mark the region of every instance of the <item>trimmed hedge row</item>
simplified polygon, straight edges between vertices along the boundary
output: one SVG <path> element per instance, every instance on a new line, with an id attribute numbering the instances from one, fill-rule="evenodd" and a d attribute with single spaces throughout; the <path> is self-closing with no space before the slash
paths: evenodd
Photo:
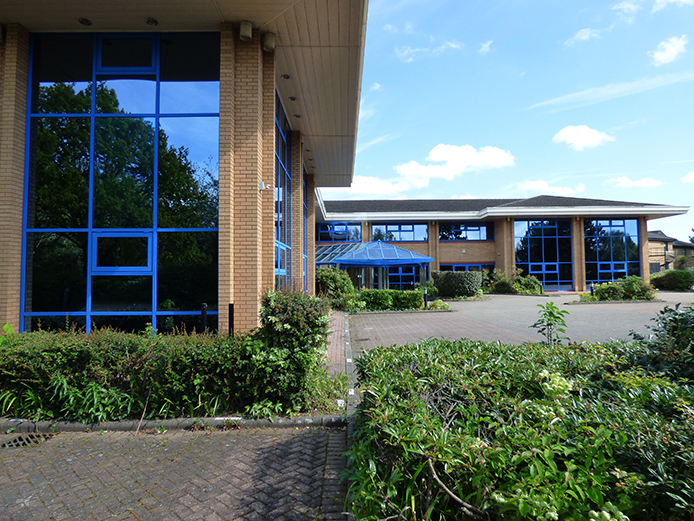
<path id="1" fill-rule="evenodd" d="M 651 275 L 651 283 L 655 288 L 668 291 L 690 291 L 694 285 L 694 272 L 687 270 L 668 270 L 666 271 Z"/>
<path id="2" fill-rule="evenodd" d="M 476 295 L 481 290 L 482 286 L 483 276 L 481 272 L 467 271 L 432 271 L 432 278 L 441 297 L 448 297 L 452 298 L 459 297 L 471 297 Z"/>
<path id="3" fill-rule="evenodd" d="M 182 416 L 210 416 L 252 409 L 256 404 L 264 404 L 277 412 L 307 409 L 315 405 L 315 390 L 329 378 L 321 366 L 325 356 L 329 321 L 327 301 L 302 293 L 269 292 L 264 298 L 261 315 L 262 327 L 250 334 L 230 336 L 143 334 L 122 333 L 106 329 L 86 334 L 79 331 L 52 333 L 43 331 L 21 334 L 9 334 L 0 337 L 0 414 L 37 419 L 66 419 L 92 422 L 130 418 L 166 418 Z"/>

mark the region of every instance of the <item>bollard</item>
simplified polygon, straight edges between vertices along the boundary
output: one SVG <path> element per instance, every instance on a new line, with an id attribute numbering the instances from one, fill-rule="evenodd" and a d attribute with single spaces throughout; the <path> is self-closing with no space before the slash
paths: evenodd
<path id="1" fill-rule="evenodd" d="M 592 298 L 594 295 L 594 282 L 591 282 L 590 288 L 591 296 Z"/>
<path id="2" fill-rule="evenodd" d="M 424 287 L 424 308 L 426 309 L 428 306 L 428 291 L 426 287 Z"/>
<path id="3" fill-rule="evenodd" d="M 207 303 L 202 303 L 201 306 L 201 314 L 202 330 L 205 335 L 208 331 L 207 330 Z"/>

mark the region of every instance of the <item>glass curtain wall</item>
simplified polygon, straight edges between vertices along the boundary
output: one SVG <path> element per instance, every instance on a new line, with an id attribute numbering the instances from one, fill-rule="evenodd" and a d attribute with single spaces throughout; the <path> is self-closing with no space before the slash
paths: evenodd
<path id="1" fill-rule="evenodd" d="M 599 283 L 613 281 L 631 275 L 640 276 L 640 253 L 638 233 L 638 219 L 605 219 L 589 220 L 585 219 L 584 224 L 585 258 L 586 279 L 588 283 Z"/>
<path id="2" fill-rule="evenodd" d="M 284 110 L 278 96 L 276 97 L 275 124 L 276 122 L 275 165 L 275 281 L 276 288 L 287 288 L 291 286 L 292 267 L 291 262 L 291 214 L 292 210 L 291 203 L 292 174 L 291 163 L 291 129 Z"/>
<path id="3" fill-rule="evenodd" d="M 207 326 L 216 330 L 218 257 L 219 33 L 81 34 L 37 34 L 32 36 L 28 148 L 26 170 L 22 303 L 23 330 L 108 326 L 127 331 L 143 330 L 149 324 L 158 331 L 202 329 L 201 310 L 205 304 L 209 314 Z"/>
<path id="4" fill-rule="evenodd" d="M 543 283 L 543 289 L 552 291 L 573 289 L 572 246 L 571 231 L 571 223 L 569 219 L 546 219 L 540 220 L 515 221 L 515 248 L 516 266 L 522 271 L 523 275 L 533 275 Z"/>

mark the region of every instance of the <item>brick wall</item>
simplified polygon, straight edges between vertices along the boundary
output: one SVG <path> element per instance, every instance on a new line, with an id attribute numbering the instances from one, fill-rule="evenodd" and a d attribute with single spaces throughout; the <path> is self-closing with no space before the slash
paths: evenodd
<path id="1" fill-rule="evenodd" d="M 586 280 L 584 238 L 584 218 L 576 216 L 571 218 L 572 226 L 572 240 L 573 262 L 573 269 L 574 291 L 586 291 Z"/>
<path id="2" fill-rule="evenodd" d="M 290 138 L 292 175 L 291 200 L 292 215 L 291 216 L 291 246 L 292 286 L 299 290 L 303 289 L 303 232 L 304 228 L 303 221 L 303 188 L 302 184 L 303 172 L 303 162 L 301 136 L 299 131 L 293 131 Z"/>
<path id="3" fill-rule="evenodd" d="M 262 125 L 263 151 L 262 173 L 263 181 L 269 188 L 262 192 L 262 220 L 263 226 L 262 249 L 262 292 L 274 288 L 275 223 L 274 219 L 275 167 L 275 134 L 276 130 L 275 121 L 275 60 L 274 53 L 263 52 L 263 89 L 262 93 L 263 105 Z"/>
<path id="4" fill-rule="evenodd" d="M 0 236 L 2 240 L 0 251 L 0 324 L 8 323 L 18 331 L 20 304 L 22 223 L 26 118 L 29 63 L 29 33 L 19 24 L 8 24 L 4 41 L 0 46 Z"/>
<path id="5" fill-rule="evenodd" d="M 234 273 L 233 266 L 234 258 L 233 237 L 234 197 L 234 172 L 235 86 L 235 64 L 236 60 L 235 51 L 235 31 L 231 24 L 221 24 L 220 102 L 220 155 L 219 178 L 219 272 L 218 276 L 219 332 L 227 332 L 229 328 L 229 320 L 228 305 L 233 302 L 234 294 Z"/>

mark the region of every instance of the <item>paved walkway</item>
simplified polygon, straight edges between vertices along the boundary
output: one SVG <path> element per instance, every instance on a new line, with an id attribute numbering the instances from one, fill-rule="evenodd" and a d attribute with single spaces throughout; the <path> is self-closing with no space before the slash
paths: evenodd
<path id="1" fill-rule="evenodd" d="M 10 521 L 47 520 L 201 520 L 210 521 L 233 520 L 322 520 L 347 519 L 342 513 L 346 487 L 338 483 L 338 475 L 345 466 L 346 429 L 246 429 L 230 431 L 199 432 L 179 431 L 161 434 L 122 432 L 90 433 L 60 433 L 36 445 L 0 449 L 0 519 Z M 1 434 L 0 445 L 11 443 L 19 436 Z"/>

